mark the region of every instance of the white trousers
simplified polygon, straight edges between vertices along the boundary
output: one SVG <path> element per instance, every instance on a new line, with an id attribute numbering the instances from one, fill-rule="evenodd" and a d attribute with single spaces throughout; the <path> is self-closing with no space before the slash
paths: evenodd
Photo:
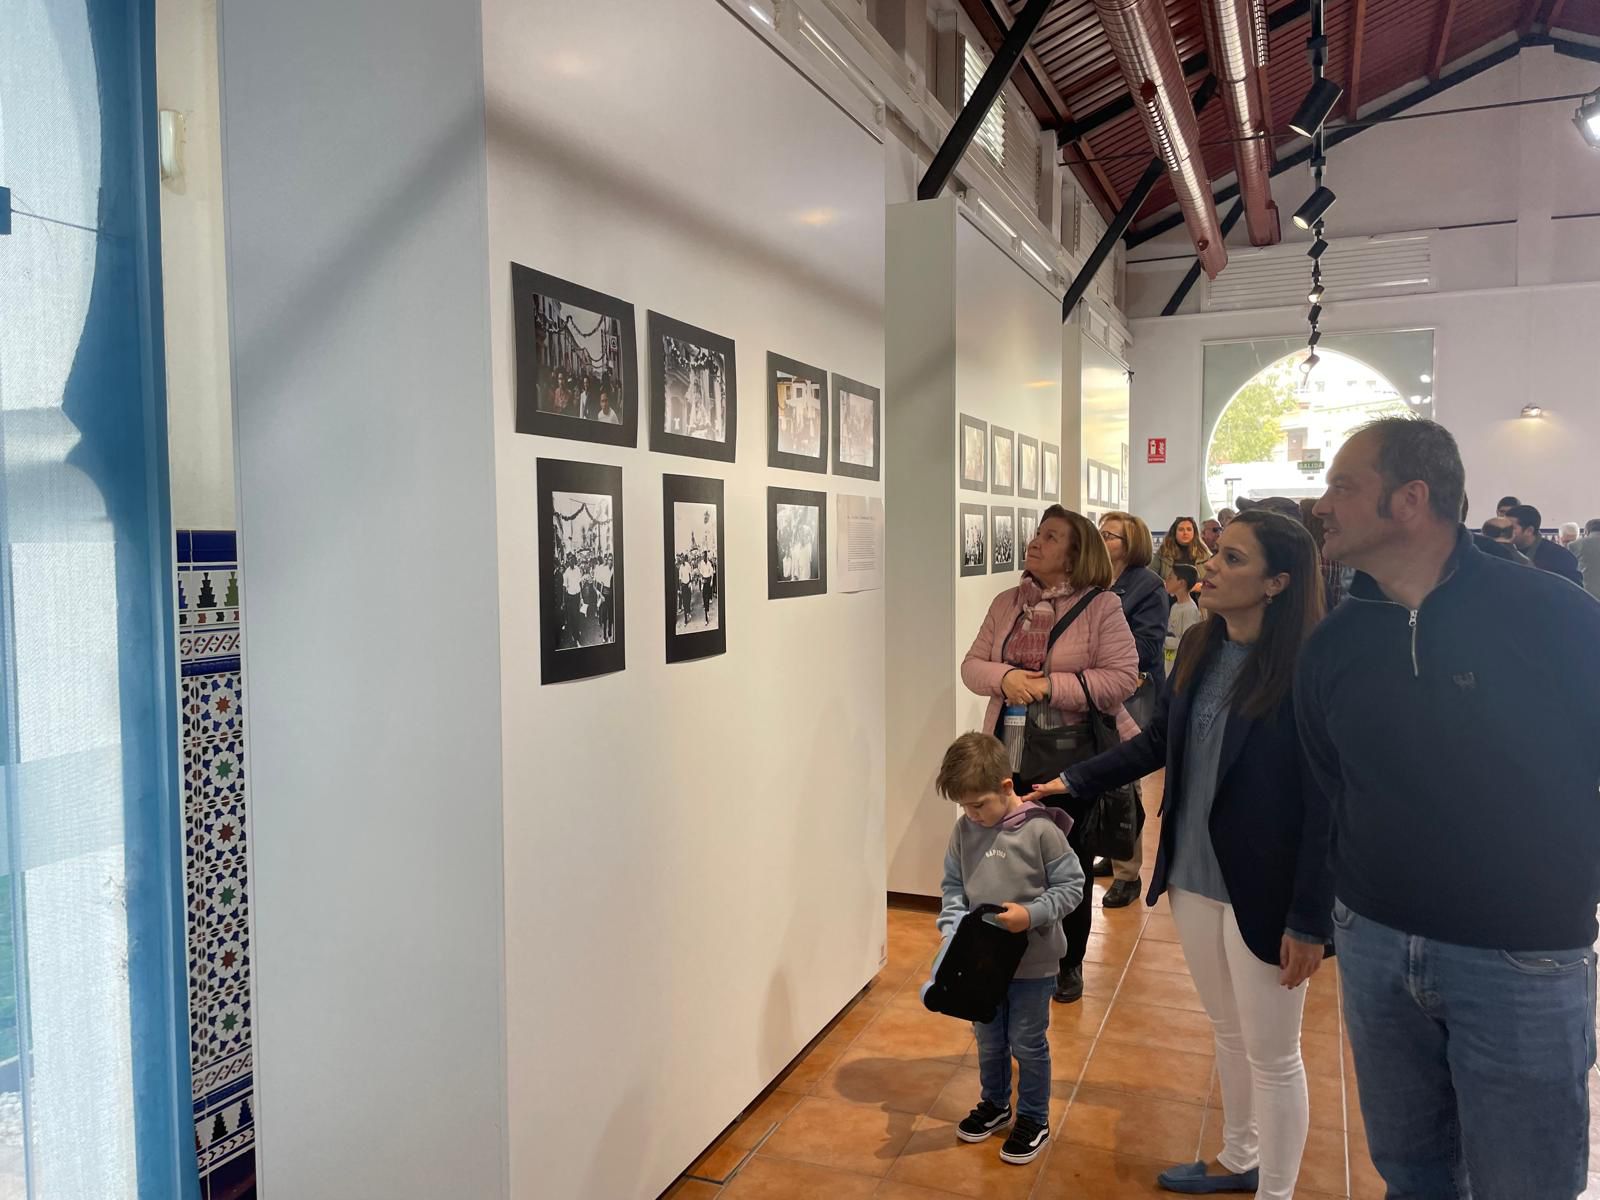
<path id="1" fill-rule="evenodd" d="M 1260 1167 L 1257 1200 L 1292 1200 L 1309 1128 L 1308 1086 L 1301 1054 L 1300 1035 L 1306 985 L 1288 991 L 1279 984 L 1279 968 L 1255 957 L 1243 942 L 1232 906 L 1174 888 L 1168 894 L 1179 937 L 1193 981 L 1214 1028 L 1217 1066 L 1223 1103 L 1224 1145 L 1218 1162 L 1229 1171 L 1241 1172 Z"/>

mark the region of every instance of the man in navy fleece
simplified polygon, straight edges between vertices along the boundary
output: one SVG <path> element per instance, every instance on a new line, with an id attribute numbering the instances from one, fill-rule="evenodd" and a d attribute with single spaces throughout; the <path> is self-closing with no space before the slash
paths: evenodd
<path id="1" fill-rule="evenodd" d="M 1391 1197 L 1570 1200 L 1586 1188 L 1588 1155 L 1588 1072 L 1595 1060 L 1595 908 L 1600 889 L 1600 602 L 1558 577 L 1484 555 L 1459 523 L 1465 473 L 1453 436 L 1432 421 L 1380 420 L 1354 436 L 1336 456 L 1316 512 L 1326 525 L 1328 556 L 1358 569 L 1348 602 L 1328 617 L 1306 646 L 1297 679 L 1295 708 L 1309 756 L 1335 811 L 1335 941 L 1369 1147 Z M 1515 869 L 1520 862 L 1538 864 L 1532 879 Z"/>

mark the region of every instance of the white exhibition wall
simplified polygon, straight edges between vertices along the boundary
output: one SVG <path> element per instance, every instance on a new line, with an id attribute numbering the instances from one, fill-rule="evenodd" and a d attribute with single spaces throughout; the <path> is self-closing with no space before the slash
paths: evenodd
<path id="1" fill-rule="evenodd" d="M 481 42 L 475 8 L 443 0 L 283 0 L 226 6 L 221 23 L 223 147 L 242 551 L 250 577 L 246 623 L 252 828 L 258 1182 L 268 1198 L 504 1196 L 500 709 Z M 518 922 L 551 921 L 548 902 Z"/>
<path id="2" fill-rule="evenodd" d="M 1330 151 L 1328 180 L 1340 197 L 1328 216 L 1330 237 L 1430 230 L 1438 291 L 1377 299 L 1339 300 L 1337 277 L 1330 275 L 1321 326 L 1326 333 L 1435 329 L 1434 412 L 1460 440 L 1477 517 L 1501 494 L 1513 493 L 1541 508 L 1548 523 L 1600 516 L 1592 457 L 1600 435 L 1590 317 L 1600 296 L 1600 221 L 1576 215 L 1600 212 L 1600 154 L 1586 146 L 1571 125 L 1571 102 L 1420 120 L 1369 129 Z M 1203 509 L 1202 359 L 1204 343 L 1304 333 L 1303 307 L 1201 313 L 1195 288 L 1179 317 L 1155 317 L 1186 269 L 1180 232 L 1136 247 L 1130 258 L 1155 260 L 1129 270 L 1132 328 L 1131 483 L 1137 509 L 1154 526 Z M 1600 83 L 1595 65 L 1558 55 L 1548 48 L 1531 48 L 1420 105 L 1418 111 L 1585 91 Z M 1304 171 L 1275 177 L 1274 193 L 1281 210 L 1291 212 L 1310 188 Z M 1167 463 L 1152 466 L 1143 451 L 1152 436 L 1168 439 Z M 1546 407 L 1543 421 L 1520 420 L 1521 407 L 1532 400 Z M 1286 242 L 1306 237 L 1285 223 Z M 1232 248 L 1237 262 L 1250 252 Z"/>
<path id="3" fill-rule="evenodd" d="M 646 6 L 486 0 L 484 18 L 489 170 L 489 272 L 498 512 L 506 914 L 508 1125 L 511 1195 L 610 1198 L 656 1196 L 877 972 L 884 947 L 884 592 L 846 594 L 767 600 L 766 489 L 770 485 L 829 492 L 830 552 L 838 493 L 883 495 L 883 484 L 766 466 L 766 354 L 770 350 L 879 386 L 883 383 L 885 150 L 742 23 L 708 0 L 662 0 Z M 648 309 L 730 336 L 736 343 L 739 416 L 736 464 L 649 452 L 645 405 L 636 450 L 516 434 L 510 263 L 518 262 L 631 301 L 644 363 Z M 540 687 L 535 462 L 542 457 L 619 465 L 623 472 L 627 598 L 627 670 L 616 675 Z M 726 481 L 727 654 L 696 662 L 664 663 L 662 474 L 720 477 Z"/>

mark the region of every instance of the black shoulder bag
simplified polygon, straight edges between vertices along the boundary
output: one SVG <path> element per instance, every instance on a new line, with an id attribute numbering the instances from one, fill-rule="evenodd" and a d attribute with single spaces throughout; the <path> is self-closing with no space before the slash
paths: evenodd
<path id="1" fill-rule="evenodd" d="M 1074 829 L 1086 852 L 1119 861 L 1131 859 L 1145 819 L 1139 786 L 1137 782 L 1103 792 L 1094 797 Z M 1080 672 L 1077 677 L 1083 689 L 1089 713 L 1094 755 L 1117 747 L 1121 741 L 1114 717 L 1099 710 L 1092 699 L 1084 675 Z"/>

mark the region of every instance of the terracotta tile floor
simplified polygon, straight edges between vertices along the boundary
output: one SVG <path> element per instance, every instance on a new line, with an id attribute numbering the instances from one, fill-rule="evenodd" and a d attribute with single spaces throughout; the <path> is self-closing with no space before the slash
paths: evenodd
<path id="1" fill-rule="evenodd" d="M 958 1142 L 953 1127 L 978 1099 L 976 1055 L 970 1026 L 925 1011 L 917 995 L 938 942 L 931 912 L 890 907 L 888 964 L 871 985 L 666 1195 L 677 1200 L 851 1200 L 945 1200 L 959 1196 L 998 1200 L 1107 1200 L 1162 1196 L 1153 1179 L 1167 1165 L 1215 1155 L 1220 1148 L 1220 1111 L 1210 1028 L 1188 977 L 1166 902 L 1107 912 L 1099 904 L 1108 881 L 1096 880 L 1095 923 L 1085 971 L 1086 997 L 1076 1005 L 1052 1005 L 1052 1141 L 1046 1153 L 1027 1167 L 1008 1166 L 998 1160 L 999 1137 L 975 1146 Z M 1353 1065 L 1340 1014 L 1336 960 L 1329 961 L 1309 985 L 1303 1044 L 1310 1082 L 1312 1127 L 1296 1195 L 1304 1200 L 1383 1200 L 1384 1189 L 1368 1157 L 1357 1105 Z M 1597 1105 L 1592 1169 L 1600 1169 L 1600 1110 Z M 1152 819 L 1144 841 L 1152 861 L 1157 833 Z M 1600 1200 L 1600 1172 L 1584 1196 Z"/>

